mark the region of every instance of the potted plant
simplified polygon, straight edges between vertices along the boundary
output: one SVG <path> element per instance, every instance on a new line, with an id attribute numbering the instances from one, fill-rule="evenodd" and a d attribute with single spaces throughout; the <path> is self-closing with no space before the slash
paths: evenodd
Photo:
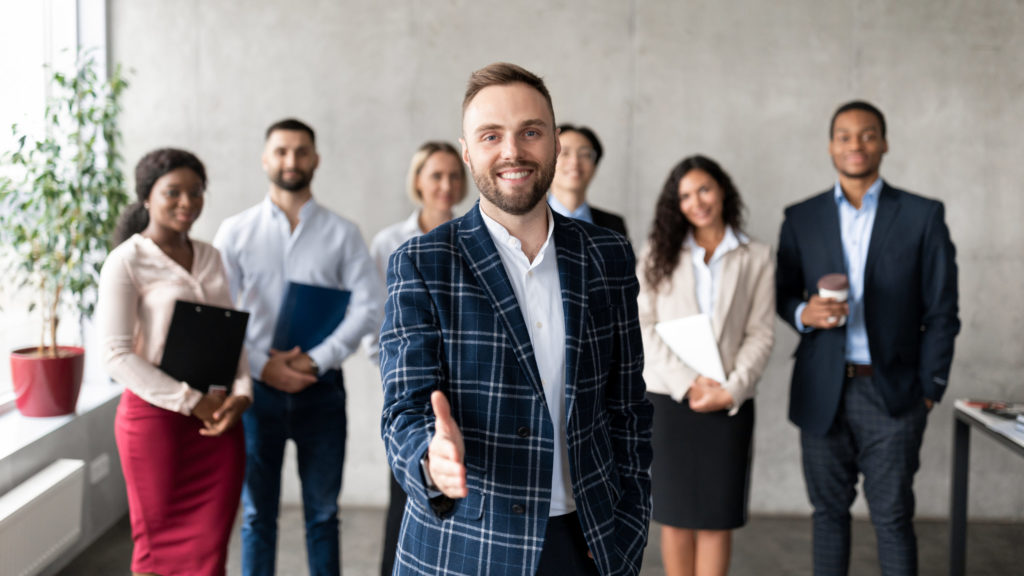
<path id="1" fill-rule="evenodd" d="M 0 155 L 0 271 L 5 275 L 3 285 L 30 292 L 32 300 L 28 311 L 38 310 L 43 320 L 38 345 L 11 352 L 11 370 L 18 409 L 27 416 L 55 416 L 74 412 L 84 368 L 84 350 L 80 347 L 57 345 L 57 328 L 63 313 L 75 312 L 80 319 L 91 314 L 94 306 L 99 269 L 110 247 L 111 237 L 118 216 L 128 201 L 119 148 L 121 138 L 117 125 L 122 93 L 128 85 L 118 65 L 108 77 L 100 77 L 96 60 L 90 52 L 79 53 L 72 73 L 54 71 L 50 76 L 52 95 L 46 106 L 43 138 L 32 138 L 16 125 L 11 127 L 16 146 Z"/>

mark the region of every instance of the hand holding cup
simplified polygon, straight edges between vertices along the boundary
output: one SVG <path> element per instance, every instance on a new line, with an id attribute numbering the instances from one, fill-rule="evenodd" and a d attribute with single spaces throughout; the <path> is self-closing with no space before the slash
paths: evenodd
<path id="1" fill-rule="evenodd" d="M 846 274 L 828 274 L 818 280 L 818 294 L 811 296 L 801 315 L 801 321 L 804 325 L 820 329 L 831 329 L 845 325 L 849 311 L 847 302 L 849 291 L 849 284 Z"/>

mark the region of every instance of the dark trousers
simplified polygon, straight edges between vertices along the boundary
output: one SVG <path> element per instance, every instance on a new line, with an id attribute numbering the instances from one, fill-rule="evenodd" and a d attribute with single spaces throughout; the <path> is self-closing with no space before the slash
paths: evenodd
<path id="1" fill-rule="evenodd" d="M 599 574 L 595 561 L 588 557 L 588 549 L 577 513 L 573 513 L 549 518 L 547 525 L 544 542 L 536 574 L 538 576 L 595 576 Z"/>
<path id="2" fill-rule="evenodd" d="M 283 456 L 286 440 L 290 438 L 296 444 L 305 523 L 307 557 L 310 576 L 337 576 L 341 571 L 337 501 L 341 488 L 346 436 L 345 393 L 342 374 L 338 369 L 325 372 L 318 382 L 295 394 L 285 393 L 258 381 L 253 381 L 254 403 L 243 415 L 247 455 L 245 481 L 242 497 L 243 513 L 241 530 L 242 552 L 242 572 L 244 576 L 272 576 L 275 572 L 278 517 Z"/>
<path id="3" fill-rule="evenodd" d="M 858 475 L 864 475 L 864 491 L 873 525 L 876 532 L 881 573 L 886 576 L 917 574 L 917 557 L 916 538 L 912 524 L 915 508 L 913 477 L 919 467 L 919 452 L 928 413 L 923 401 L 903 414 L 891 416 L 870 377 L 860 377 L 846 380 L 842 402 L 834 423 L 825 437 L 801 433 L 803 468 L 809 496 L 813 509 L 813 559 L 815 575 L 847 575 L 850 552 L 850 507 L 855 500 Z"/>
<path id="4" fill-rule="evenodd" d="M 389 506 L 387 510 L 381 567 L 381 576 L 391 576 L 393 571 L 402 520 L 407 496 L 392 472 L 390 476 L 390 495 Z"/>

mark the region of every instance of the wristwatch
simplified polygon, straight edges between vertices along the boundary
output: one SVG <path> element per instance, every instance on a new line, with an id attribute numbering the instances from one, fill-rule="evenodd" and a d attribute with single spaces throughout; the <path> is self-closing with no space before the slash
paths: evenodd
<path id="1" fill-rule="evenodd" d="M 421 473 L 423 477 L 425 486 L 429 494 L 430 493 L 438 493 L 442 492 L 434 482 L 429 472 L 429 453 L 424 455 L 420 461 Z"/>
<path id="2" fill-rule="evenodd" d="M 314 374 L 319 375 L 320 370 L 319 366 L 315 360 L 307 355 L 309 358 L 309 362 L 310 366 L 312 369 Z"/>

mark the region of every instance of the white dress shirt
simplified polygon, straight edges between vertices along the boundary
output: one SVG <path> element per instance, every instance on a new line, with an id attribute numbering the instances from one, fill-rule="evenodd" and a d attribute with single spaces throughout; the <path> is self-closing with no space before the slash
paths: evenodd
<path id="1" fill-rule="evenodd" d="M 214 244 L 221 252 L 229 277 L 232 297 L 240 309 L 250 312 L 246 343 L 251 373 L 254 378 L 259 378 L 267 361 L 280 306 L 288 281 L 348 290 L 352 293 L 344 320 L 322 343 L 305 352 L 317 363 L 321 372 L 340 367 L 343 360 L 356 350 L 363 335 L 380 328 L 384 288 L 364 242 L 356 225 L 319 205 L 312 198 L 302 206 L 297 227 L 292 232 L 287 216 L 268 196 L 263 202 L 225 220 L 215 236 Z"/>
<path id="2" fill-rule="evenodd" d="M 495 244 L 513 289 L 528 330 L 549 413 L 555 432 L 551 498 L 549 516 L 558 516 L 573 512 L 576 508 L 573 497 L 569 470 L 565 410 L 565 323 L 555 243 L 553 237 L 554 220 L 549 208 L 547 212 L 548 225 L 547 238 L 534 260 L 530 262 L 523 251 L 521 242 L 510 234 L 504 227 L 481 211 L 487 229 Z"/>
<path id="3" fill-rule="evenodd" d="M 734 249 L 738 248 L 740 244 L 749 241 L 745 236 L 738 236 L 729 225 L 726 225 L 724 236 L 709 261 L 705 263 L 706 250 L 697 244 L 691 230 L 685 241 L 687 247 L 691 250 L 697 300 L 700 312 L 714 319 L 714 309 L 720 289 L 722 260 L 727 253 Z"/>

